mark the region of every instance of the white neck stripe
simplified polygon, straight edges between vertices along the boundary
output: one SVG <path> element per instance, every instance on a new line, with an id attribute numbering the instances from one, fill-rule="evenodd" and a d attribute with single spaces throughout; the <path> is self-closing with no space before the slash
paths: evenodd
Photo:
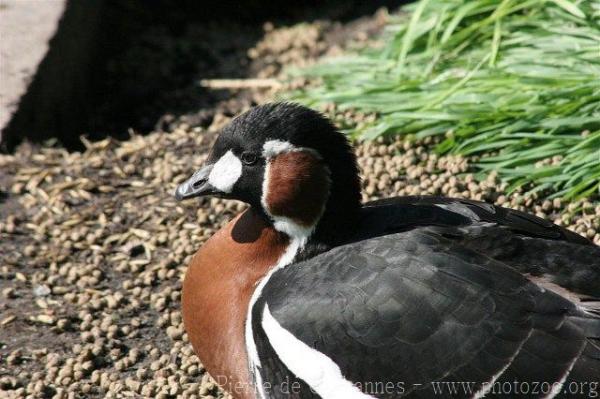
<path id="1" fill-rule="evenodd" d="M 267 160 L 282 153 L 294 151 L 298 149 L 292 144 L 286 141 L 276 140 L 269 140 L 264 143 L 263 148 L 263 157 Z"/>
<path id="2" fill-rule="evenodd" d="M 261 203 L 265 212 L 273 220 L 273 226 L 276 230 L 285 234 L 290 238 L 290 242 L 286 250 L 274 267 L 270 269 L 266 275 L 260 280 L 252 295 L 249 303 L 245 325 L 245 339 L 250 371 L 253 375 L 258 397 L 263 398 L 267 397 L 264 391 L 262 377 L 259 369 L 261 365 L 260 359 L 253 334 L 252 325 L 252 310 L 256 302 L 261 295 L 264 288 L 274 273 L 291 264 L 298 253 L 303 249 L 316 227 L 318 220 L 311 226 L 305 227 L 295 222 L 290 218 L 270 215 L 266 201 L 269 186 L 270 168 L 270 160 L 274 157 L 282 153 L 294 151 L 309 151 L 315 154 L 319 158 L 321 158 L 316 151 L 309 149 L 295 147 L 291 143 L 278 140 L 268 140 L 263 147 L 263 155 L 267 161 L 264 174 Z"/>
<path id="3" fill-rule="evenodd" d="M 314 156 L 318 159 L 322 159 L 322 156 L 315 150 L 311 148 L 305 147 L 298 147 L 289 142 L 280 140 L 269 140 L 264 143 L 263 148 L 263 157 L 268 160 L 280 154 L 290 152 L 296 152 L 300 151 L 307 152 Z"/>
<path id="4" fill-rule="evenodd" d="M 262 185 L 262 191 L 261 204 L 265 212 L 271 219 L 276 230 L 284 233 L 293 239 L 307 240 L 313 233 L 325 209 L 324 203 L 318 218 L 312 226 L 304 226 L 287 217 L 273 215 L 269 212 L 269 208 L 266 200 L 269 188 L 270 172 L 270 159 L 279 154 L 292 151 L 307 151 L 321 160 L 321 156 L 314 150 L 302 147 L 294 147 L 291 143 L 278 140 L 268 140 L 263 147 L 263 155 L 267 160 Z M 328 174 L 330 169 L 326 168 Z"/>

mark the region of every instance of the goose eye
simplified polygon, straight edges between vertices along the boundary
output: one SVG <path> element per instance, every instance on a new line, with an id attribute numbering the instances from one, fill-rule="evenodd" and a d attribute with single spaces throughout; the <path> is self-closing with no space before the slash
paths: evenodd
<path id="1" fill-rule="evenodd" d="M 257 162 L 258 158 L 257 154 L 250 152 L 245 152 L 241 154 L 241 159 L 244 164 L 249 165 L 255 164 Z"/>

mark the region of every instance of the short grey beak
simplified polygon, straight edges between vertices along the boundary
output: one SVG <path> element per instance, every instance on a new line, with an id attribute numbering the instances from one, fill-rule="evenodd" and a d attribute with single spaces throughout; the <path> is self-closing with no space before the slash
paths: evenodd
<path id="1" fill-rule="evenodd" d="M 212 170 L 213 164 L 204 166 L 196 172 L 187 180 L 178 186 L 175 193 L 176 200 L 182 200 L 200 196 L 217 194 L 220 192 L 207 181 Z"/>

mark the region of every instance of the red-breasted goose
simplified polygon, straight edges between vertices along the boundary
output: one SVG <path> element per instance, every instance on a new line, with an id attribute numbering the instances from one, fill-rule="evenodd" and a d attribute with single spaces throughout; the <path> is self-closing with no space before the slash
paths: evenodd
<path id="1" fill-rule="evenodd" d="M 362 204 L 357 164 L 348 141 L 324 116 L 307 108 L 286 102 L 256 107 L 231 121 L 216 141 L 205 166 L 177 188 L 177 199 L 211 195 L 244 201 L 251 206 L 208 240 L 191 260 L 184 282 L 182 298 L 184 324 L 192 345 L 210 374 L 238 398 L 325 398 L 470 397 L 494 396 L 515 397 L 560 397 L 571 391 L 590 396 L 597 391 L 600 369 L 600 248 L 581 236 L 532 215 L 476 201 L 436 197 L 402 197 Z"/>

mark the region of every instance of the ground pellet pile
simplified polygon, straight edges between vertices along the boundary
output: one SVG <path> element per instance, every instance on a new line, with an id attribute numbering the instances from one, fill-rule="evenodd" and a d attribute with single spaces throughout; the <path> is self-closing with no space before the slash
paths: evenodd
<path id="1" fill-rule="evenodd" d="M 183 329 L 180 311 L 180 289 L 187 262 L 204 241 L 245 206 L 241 203 L 214 199 L 177 203 L 173 197 L 175 187 L 202 164 L 218 129 L 232 117 L 217 110 L 209 127 L 195 127 L 183 122 L 175 122 L 169 132 L 156 132 L 121 142 L 111 139 L 86 144 L 87 151 L 70 153 L 58 147 L 23 145 L 12 155 L 0 156 L 0 189 L 3 193 L 0 209 L 0 396 L 42 398 L 107 397 L 206 398 L 226 396 L 212 381 L 193 352 Z M 528 211 L 565 226 L 600 243 L 600 204 L 587 200 L 566 204 L 559 200 L 543 201 L 517 194 L 503 195 L 504 187 L 493 173 L 481 182 L 474 178 L 468 159 L 434 155 L 432 141 L 393 140 L 358 144 L 356 149 L 362 173 L 364 200 L 400 195 L 432 194 L 478 199 Z M 282 43 L 261 42 L 250 55 L 271 53 L 270 72 L 263 72 L 260 77 L 273 77 L 293 54 L 306 54 L 305 47 L 320 46 L 328 25 L 309 24 L 302 28 L 313 32 L 309 43 L 298 41 L 294 30 L 268 27 L 266 38 L 287 37 Z M 259 91 L 250 95 L 264 102 L 270 95 Z M 355 115 L 337 113 L 338 118 L 361 118 Z"/>

